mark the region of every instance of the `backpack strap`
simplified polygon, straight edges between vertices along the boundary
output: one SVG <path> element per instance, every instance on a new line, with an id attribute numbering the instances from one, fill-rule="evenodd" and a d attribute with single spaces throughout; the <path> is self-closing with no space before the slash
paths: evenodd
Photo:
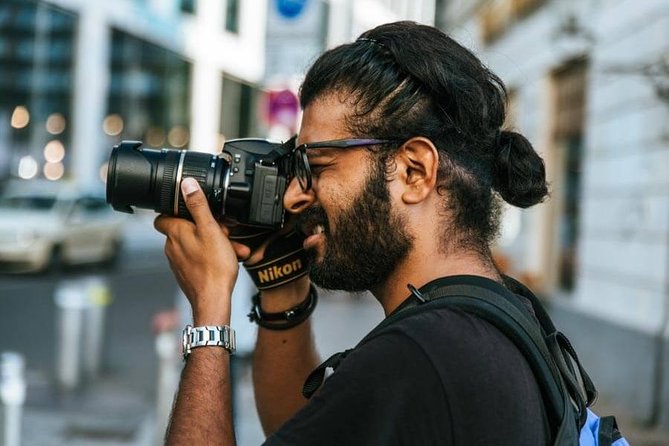
<path id="1" fill-rule="evenodd" d="M 478 316 L 492 324 L 514 343 L 528 362 L 536 378 L 544 398 L 550 425 L 554 427 L 553 436 L 556 440 L 556 445 L 573 440 L 573 445 L 578 442 L 577 420 L 573 416 L 574 412 L 569 393 L 565 391 L 562 376 L 545 341 L 541 328 L 516 296 L 509 292 L 504 295 L 486 288 L 473 285 L 447 285 L 422 295 L 430 302 L 420 306 L 425 307 L 440 307 L 445 306 Z"/>
<path id="2" fill-rule="evenodd" d="M 316 392 L 323 382 L 325 377 L 325 373 L 328 368 L 335 370 L 345 358 L 353 349 L 349 349 L 345 351 L 336 353 L 330 357 L 310 373 L 303 386 L 302 393 L 305 398 L 309 399 Z"/>
<path id="3" fill-rule="evenodd" d="M 593 382 L 581 364 L 575 350 L 566 336 L 557 330 L 551 319 L 540 300 L 524 285 L 511 277 L 503 276 L 505 284 L 510 290 L 528 299 L 540 324 L 547 344 L 568 388 L 570 395 L 577 395 L 581 396 L 574 401 L 577 406 L 580 427 L 584 426 L 587 416 L 586 408 L 590 406 L 597 400 L 597 391 Z"/>
<path id="4" fill-rule="evenodd" d="M 611 416 L 604 416 L 599 419 L 598 440 L 598 446 L 611 446 L 615 442 L 621 439 L 622 435 L 618 429 L 617 423 L 615 417 Z"/>

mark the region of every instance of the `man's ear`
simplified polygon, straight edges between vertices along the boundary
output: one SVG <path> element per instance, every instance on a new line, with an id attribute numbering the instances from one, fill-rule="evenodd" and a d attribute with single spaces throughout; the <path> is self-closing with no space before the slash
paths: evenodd
<path id="1" fill-rule="evenodd" d="M 401 196 L 403 201 L 408 204 L 415 204 L 425 200 L 436 186 L 439 161 L 439 153 L 435 145 L 428 138 L 422 137 L 415 137 L 406 141 L 402 146 L 396 158 L 397 170 L 399 174 L 399 178 L 402 182 L 403 191 Z"/>

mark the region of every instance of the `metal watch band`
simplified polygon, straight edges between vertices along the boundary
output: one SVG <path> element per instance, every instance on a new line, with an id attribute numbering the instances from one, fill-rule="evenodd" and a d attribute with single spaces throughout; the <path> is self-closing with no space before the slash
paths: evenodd
<path id="1" fill-rule="evenodd" d="M 230 354 L 234 353 L 236 348 L 236 337 L 235 332 L 230 326 L 204 326 L 194 327 L 188 324 L 183 331 L 182 340 L 183 354 L 184 360 L 190 353 L 193 348 L 209 346 L 217 346 L 222 347 L 227 350 Z"/>

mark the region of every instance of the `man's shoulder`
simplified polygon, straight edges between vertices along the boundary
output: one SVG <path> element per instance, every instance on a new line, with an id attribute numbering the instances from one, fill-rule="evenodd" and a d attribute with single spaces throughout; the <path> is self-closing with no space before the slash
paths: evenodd
<path id="1" fill-rule="evenodd" d="M 425 303 L 418 303 L 418 299 L 411 296 L 392 314 L 367 336 L 366 341 L 393 333 L 401 333 L 423 344 L 431 339 L 438 339 L 446 342 L 456 340 L 461 344 L 471 344 L 475 346 L 480 343 L 503 344 L 508 347 L 513 347 L 512 341 L 491 322 L 471 311 L 457 308 L 449 303 L 449 299 L 432 299 Z M 470 275 L 457 275 L 437 278 L 422 286 L 417 296 L 433 294 L 442 288 L 449 289 L 451 293 L 456 292 L 460 296 L 478 296 L 481 292 L 492 293 L 511 299 L 515 297 L 521 305 L 525 306 L 532 312 L 530 302 L 521 294 L 517 294 L 502 284 L 485 277 Z"/>
<path id="2" fill-rule="evenodd" d="M 468 338 L 475 341 L 482 336 L 491 337 L 497 339 L 506 337 L 488 322 L 473 314 L 444 305 L 422 309 L 416 308 L 404 317 L 398 318 L 372 333 L 369 337 L 370 341 L 378 336 L 402 335 L 421 340 L 426 337 L 433 340 L 443 340 Z"/>
<path id="3" fill-rule="evenodd" d="M 480 373 L 482 379 L 493 378 L 496 373 L 503 377 L 510 370 L 516 370 L 529 377 L 532 373 L 523 355 L 510 339 L 489 322 L 475 315 L 445 306 L 416 311 L 405 317 L 395 320 L 374 333 L 356 349 L 361 357 L 372 352 L 377 357 L 397 358 L 393 353 L 401 349 L 405 358 L 425 358 L 443 380 L 445 377 L 466 376 L 471 373 Z"/>

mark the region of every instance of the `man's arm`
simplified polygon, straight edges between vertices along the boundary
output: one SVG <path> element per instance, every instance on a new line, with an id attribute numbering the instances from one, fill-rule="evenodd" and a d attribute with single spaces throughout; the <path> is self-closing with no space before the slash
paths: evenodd
<path id="1" fill-rule="evenodd" d="M 179 389 L 166 435 L 166 445 L 233 445 L 235 441 L 231 409 L 231 400 L 229 354 L 225 349 L 218 347 L 194 348 L 188 358 L 187 363 L 182 373 Z"/>
<path id="2" fill-rule="evenodd" d="M 205 196 L 194 180 L 187 178 L 181 182 L 182 193 L 189 211 L 193 217 L 194 223 L 184 219 L 159 215 L 154 224 L 157 230 L 166 235 L 165 252 L 178 283 L 192 306 L 194 326 L 217 325 L 229 325 L 231 296 L 238 271 L 237 256 L 228 238 L 224 227 L 220 227 L 211 214 Z M 182 374 L 180 385 L 165 442 L 170 445 L 221 445 L 230 446 L 235 444 L 231 406 L 229 354 L 223 347 L 207 346 L 193 349 Z"/>
<path id="3" fill-rule="evenodd" d="M 259 326 L 258 337 L 253 359 L 253 378 L 256 404 L 260 420 L 265 433 L 268 437 L 308 402 L 302 395 L 302 389 L 305 379 L 319 364 L 320 360 L 316 350 L 311 324 L 311 317 L 301 324 L 287 330 L 270 330 Z M 262 310 L 270 313 L 284 311 L 304 301 L 309 291 L 309 280 L 304 277 L 277 289 L 267 290 L 262 293 Z"/>

